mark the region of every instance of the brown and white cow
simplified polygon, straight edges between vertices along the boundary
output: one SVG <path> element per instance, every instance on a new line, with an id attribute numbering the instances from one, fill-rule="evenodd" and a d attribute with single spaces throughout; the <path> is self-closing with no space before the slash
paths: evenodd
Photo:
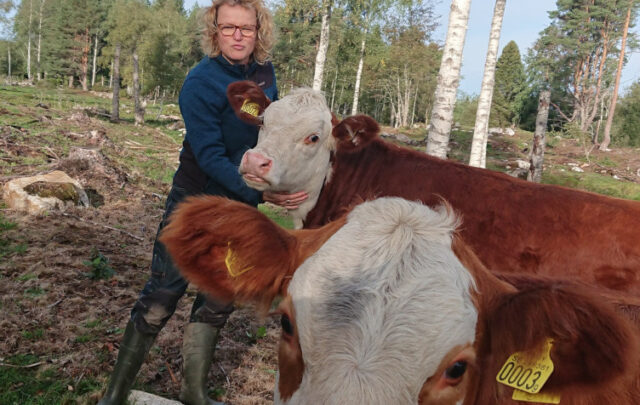
<path id="1" fill-rule="evenodd" d="M 374 120 L 366 116 L 348 117 L 332 127 L 329 109 L 320 94 L 308 89 L 300 89 L 276 102 L 270 104 L 260 89 L 253 85 L 243 82 L 229 86 L 228 97 L 242 119 L 262 125 L 257 146 L 245 153 L 240 170 L 249 186 L 262 190 L 309 191 L 309 201 L 293 212 L 298 227 L 315 228 L 335 219 L 359 202 L 383 196 L 397 196 L 435 206 L 444 198 L 461 216 L 463 224 L 460 230 L 462 236 L 486 266 L 494 271 L 518 273 L 522 272 L 570 277 L 613 290 L 640 294 L 640 202 L 617 199 L 556 186 L 531 183 L 496 172 L 439 159 L 383 141 L 378 137 L 379 127 Z M 248 99 L 260 105 L 262 116 L 254 117 L 240 111 L 242 104 Z"/>
<path id="2" fill-rule="evenodd" d="M 277 294 L 286 296 L 280 305 L 282 330 L 275 404 L 338 404 L 501 405 L 521 403 L 511 400 L 513 389 L 495 381 L 506 359 L 518 351 L 531 358 L 538 357 L 546 340 L 554 339 L 550 354 L 555 368 L 541 393 L 560 396 L 562 405 L 640 404 L 638 331 L 590 289 L 560 280 L 521 276 L 517 288 L 490 273 L 456 234 L 457 218 L 445 207 L 433 209 L 419 203 L 388 197 L 359 204 L 344 218 L 317 229 L 288 231 L 279 227 L 250 206 L 216 197 L 192 197 L 177 209 L 161 238 L 184 275 L 201 289 L 225 301 L 254 301 L 266 308 Z"/>

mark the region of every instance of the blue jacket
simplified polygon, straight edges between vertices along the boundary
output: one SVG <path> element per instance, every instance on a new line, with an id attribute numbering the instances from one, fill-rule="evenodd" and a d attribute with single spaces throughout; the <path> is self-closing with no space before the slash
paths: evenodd
<path id="1" fill-rule="evenodd" d="M 189 72 L 180 92 L 179 103 L 186 129 L 186 136 L 180 156 L 180 165 L 174 177 L 174 184 L 187 190 L 189 194 L 203 193 L 223 196 L 250 204 L 255 206 L 262 201 L 262 193 L 250 188 L 245 184 L 238 172 L 238 168 L 245 151 L 255 146 L 258 134 L 258 128 L 240 121 L 236 116 L 227 99 L 226 94 L 227 87 L 230 83 L 241 80 L 251 80 L 257 83 L 272 101 L 277 100 L 277 87 L 273 66 L 268 62 L 262 65 L 252 62 L 247 65 L 232 65 L 221 55 L 215 58 L 204 57 L 200 63 Z"/>

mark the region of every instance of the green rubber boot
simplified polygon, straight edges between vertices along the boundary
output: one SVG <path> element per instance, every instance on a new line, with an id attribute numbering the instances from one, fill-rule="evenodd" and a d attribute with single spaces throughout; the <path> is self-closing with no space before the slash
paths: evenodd
<path id="1" fill-rule="evenodd" d="M 207 378 L 213 358 L 219 333 L 219 329 L 206 323 L 191 322 L 187 326 L 184 331 L 182 357 L 183 355 L 183 372 L 181 392 L 179 397 L 182 402 L 187 405 L 224 405 L 223 403 L 214 401 L 208 397 L 207 388 Z"/>
<path id="2" fill-rule="evenodd" d="M 153 334 L 144 334 L 137 331 L 132 321 L 129 321 L 126 327 L 119 351 L 117 361 L 110 379 L 109 385 L 106 394 L 98 403 L 98 405 L 119 405 L 124 404 L 137 374 L 156 336 Z"/>

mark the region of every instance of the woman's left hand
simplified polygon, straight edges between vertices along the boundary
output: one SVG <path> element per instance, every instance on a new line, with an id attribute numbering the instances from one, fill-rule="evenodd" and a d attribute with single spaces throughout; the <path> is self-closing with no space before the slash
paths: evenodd
<path id="1" fill-rule="evenodd" d="M 277 192 L 265 191 L 263 194 L 263 198 L 265 202 L 269 202 L 274 204 L 285 208 L 291 210 L 298 208 L 300 204 L 308 198 L 308 194 L 306 192 L 302 191 L 290 194 L 285 192 Z"/>

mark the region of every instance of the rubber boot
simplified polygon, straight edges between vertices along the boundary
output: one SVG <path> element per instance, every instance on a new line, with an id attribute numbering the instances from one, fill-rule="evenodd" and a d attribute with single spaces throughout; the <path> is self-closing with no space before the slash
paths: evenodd
<path id="1" fill-rule="evenodd" d="M 106 394 L 98 403 L 98 405 L 119 405 L 124 404 L 137 374 L 156 336 L 155 334 L 144 334 L 136 330 L 132 321 L 129 321 L 126 327 L 119 351 L 115 367 L 111 376 L 108 388 Z"/>
<path id="2" fill-rule="evenodd" d="M 208 397 L 207 382 L 207 378 L 213 358 L 219 333 L 219 329 L 207 323 L 192 322 L 187 325 L 184 331 L 182 357 L 183 355 L 183 372 L 181 392 L 179 397 L 181 402 L 188 405 L 224 405 L 223 403 L 214 401 Z"/>

